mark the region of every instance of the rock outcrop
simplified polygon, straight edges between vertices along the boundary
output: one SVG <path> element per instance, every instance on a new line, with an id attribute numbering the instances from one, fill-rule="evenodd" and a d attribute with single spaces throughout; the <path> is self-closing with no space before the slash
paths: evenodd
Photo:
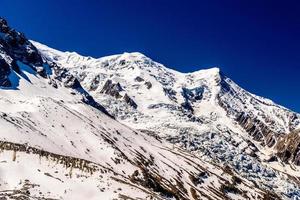
<path id="1" fill-rule="evenodd" d="M 21 72 L 17 64 L 17 60 L 18 61 L 27 65 L 33 70 L 40 74 L 44 74 L 43 65 L 43 61 L 37 49 L 27 39 L 23 33 L 18 32 L 14 29 L 10 28 L 6 20 L 0 17 L 0 87 L 11 87 L 12 84 L 8 77 L 12 70 L 20 74 Z"/>
<path id="2" fill-rule="evenodd" d="M 2 58 L 0 56 L 0 86 L 3 87 L 11 87 L 12 84 L 11 83 L 8 77 L 8 76 L 10 73 L 10 67 L 8 63 Z"/>
<path id="3" fill-rule="evenodd" d="M 123 99 L 125 103 L 136 109 L 137 107 L 137 105 L 133 99 L 126 93 L 123 95 L 119 94 L 123 91 L 124 91 L 120 83 L 113 83 L 112 80 L 108 79 L 105 83 L 101 91 L 99 92 L 101 93 L 109 95 L 117 99 Z"/>
<path id="4" fill-rule="evenodd" d="M 269 129 L 268 126 L 259 120 L 255 118 L 251 118 L 248 114 L 244 113 L 241 113 L 236 119 L 237 121 L 255 140 L 263 143 L 263 145 L 267 145 L 268 147 L 272 147 L 276 143 L 276 139 L 275 138 L 276 134 Z"/>
<path id="5" fill-rule="evenodd" d="M 135 81 L 140 82 L 144 81 L 144 79 L 139 76 L 138 75 L 135 79 Z"/>
<path id="6" fill-rule="evenodd" d="M 136 109 L 137 107 L 137 105 L 132 98 L 129 97 L 127 93 L 126 93 L 123 98 L 126 103 L 132 107 Z"/>
<path id="7" fill-rule="evenodd" d="M 64 87 L 69 88 L 75 89 L 77 88 L 81 88 L 80 81 L 79 83 L 78 79 L 73 76 L 67 69 L 63 68 L 62 67 L 57 65 L 56 63 L 53 63 L 50 65 L 54 73 L 54 78 L 62 82 Z"/>
<path id="8" fill-rule="evenodd" d="M 146 87 L 147 85 L 147 89 L 151 89 L 152 87 L 152 83 L 148 81 L 146 82 L 145 83 Z"/>
<path id="9" fill-rule="evenodd" d="M 29 65 L 35 70 L 36 70 L 35 66 L 40 66 L 43 64 L 43 60 L 35 46 L 29 41 L 27 39 L 23 33 L 18 32 L 15 30 L 9 27 L 7 22 L 4 18 L 0 18 L 0 47 L 1 51 L 3 51 L 13 59 L 15 60 L 19 60 L 19 61 Z"/>
<path id="10" fill-rule="evenodd" d="M 121 91 L 123 90 L 120 84 L 118 83 L 113 83 L 112 80 L 107 80 L 104 85 L 101 91 L 99 92 L 102 93 L 103 93 L 114 97 L 118 99 L 122 97 L 120 94 Z"/>
<path id="11" fill-rule="evenodd" d="M 300 166 L 300 130 L 295 130 L 290 133 L 280 137 L 276 145 L 277 155 L 282 161 L 288 163 L 290 162 L 295 164 L 296 165 Z"/>

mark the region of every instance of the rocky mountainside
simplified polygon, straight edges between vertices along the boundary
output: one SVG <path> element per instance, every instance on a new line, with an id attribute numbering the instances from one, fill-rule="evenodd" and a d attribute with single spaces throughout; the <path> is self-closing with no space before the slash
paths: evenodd
<path id="1" fill-rule="evenodd" d="M 217 68 L 185 74 L 171 70 L 139 53 L 124 54 L 97 59 L 81 56 L 75 53 L 61 52 L 28 40 L 24 35 L 9 27 L 5 19 L 0 19 L 0 195 L 0 199 L 172 199 L 180 200 L 199 199 L 294 199 L 300 196 L 298 175 L 299 171 L 298 165 L 299 115 L 277 105 L 269 101 L 246 92 L 220 73 Z"/>
<path id="2" fill-rule="evenodd" d="M 228 197 L 251 198 L 257 198 L 277 195 L 271 191 L 258 188 L 251 182 L 241 177 L 236 173 L 215 163 L 202 160 L 192 153 L 174 146 L 168 142 L 161 139 L 128 127 L 115 120 L 81 85 L 76 76 L 72 75 L 67 68 L 44 58 L 30 41 L 22 34 L 10 28 L 5 20 L 1 18 L 1 53 L 1 57 L 0 124 L 1 129 L 0 138 L 0 199 L 7 199 L 175 199 L 223 199 Z M 122 90 L 119 85 L 108 82 L 103 94 L 110 94 L 110 90 Z M 123 95 L 123 100 L 131 106 L 132 101 L 129 96 Z"/>
<path id="3" fill-rule="evenodd" d="M 209 161 L 213 161 L 223 166 L 228 165 L 245 178 L 256 183 L 265 189 L 271 189 L 287 198 L 299 197 L 299 157 L 300 159 L 298 132 L 294 133 L 300 126 L 300 115 L 274 103 L 270 100 L 252 94 L 241 88 L 226 76 L 217 68 L 202 70 L 191 73 L 181 73 L 168 68 L 139 53 L 127 53 L 95 59 L 95 58 L 81 56 L 76 53 L 58 51 L 33 41 L 45 59 L 67 68 L 80 82 L 85 89 L 114 116 L 123 123 L 142 132 L 157 136 L 177 146 L 192 152 L 203 159 Z M 282 186 L 277 186 L 280 181 Z M 286 174 L 288 178 L 283 178 Z"/>

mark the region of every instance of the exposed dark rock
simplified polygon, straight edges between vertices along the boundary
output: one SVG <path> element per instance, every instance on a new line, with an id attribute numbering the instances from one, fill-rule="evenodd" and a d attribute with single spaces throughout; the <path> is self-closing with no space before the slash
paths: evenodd
<path id="1" fill-rule="evenodd" d="M 0 17 L 0 23 L 2 26 L 5 25 L 7 26 L 7 22 L 4 18 Z"/>
<path id="2" fill-rule="evenodd" d="M 300 120 L 298 115 L 296 113 L 293 113 L 289 114 L 289 127 L 296 127 L 300 124 Z M 292 131 L 291 129 L 290 131 Z"/>
<path id="3" fill-rule="evenodd" d="M 235 176 L 232 176 L 232 184 L 234 185 L 243 183 L 242 182 L 242 181 L 239 177 Z"/>
<path id="4" fill-rule="evenodd" d="M 193 107 L 191 105 L 188 101 L 185 101 L 185 102 L 181 104 L 182 108 L 189 111 L 193 113 L 194 111 Z"/>
<path id="5" fill-rule="evenodd" d="M 148 107 L 148 109 L 154 109 L 163 108 L 171 110 L 180 110 L 180 107 L 172 104 L 159 103 L 157 104 L 150 104 Z"/>
<path id="6" fill-rule="evenodd" d="M 136 109 L 137 108 L 137 104 L 135 103 L 133 99 L 130 98 L 127 94 L 128 93 L 126 93 L 123 98 L 125 102 L 131 106 Z"/>
<path id="7" fill-rule="evenodd" d="M 45 69 L 43 68 L 45 67 L 40 66 L 42 67 L 36 67 L 37 72 L 41 77 L 46 78 L 47 78 L 47 74 Z"/>
<path id="8" fill-rule="evenodd" d="M 263 142 L 265 144 L 269 147 L 271 147 L 275 145 L 276 139 L 275 141 L 275 136 L 276 134 L 269 129 L 268 126 L 259 120 L 251 117 L 247 114 L 245 113 L 240 113 L 236 120 L 249 134 L 250 135 L 257 141 Z"/>
<path id="9" fill-rule="evenodd" d="M 66 69 L 59 66 L 55 63 L 53 63 L 52 62 L 51 67 L 53 70 L 54 74 L 54 78 L 62 82 L 64 86 L 65 87 L 74 89 L 79 88 L 81 88 L 80 82 Z"/>
<path id="10" fill-rule="evenodd" d="M 98 88 L 100 81 L 100 76 L 99 75 L 95 76 L 92 80 L 89 88 L 89 90 L 94 91 Z"/>
<path id="11" fill-rule="evenodd" d="M 146 158 L 142 154 L 138 153 L 137 158 L 139 159 L 135 160 L 135 165 L 140 169 L 141 173 L 137 170 L 131 175 L 130 180 L 131 182 L 140 184 L 141 185 L 147 188 L 151 189 L 155 192 L 162 194 L 164 197 L 169 198 L 174 198 L 177 200 L 188 200 L 186 188 L 178 178 L 175 178 L 175 183 L 172 183 L 159 174 L 157 173 L 153 170 L 148 170 L 153 166 L 154 162 L 154 158 L 150 159 Z"/>
<path id="12" fill-rule="evenodd" d="M 55 80 L 51 78 L 50 78 L 48 83 L 53 87 L 57 89 L 58 87 L 58 86 Z"/>
<path id="13" fill-rule="evenodd" d="M 113 118 L 115 117 L 111 115 L 104 107 L 94 100 L 94 98 L 85 91 L 82 88 L 81 91 L 82 89 L 81 93 L 83 98 L 82 99 L 83 102 L 99 110 L 112 118 Z"/>
<path id="14" fill-rule="evenodd" d="M 269 191 L 265 191 L 265 193 L 263 195 L 262 200 L 278 200 L 283 199 L 279 197 L 276 193 Z"/>
<path id="15" fill-rule="evenodd" d="M 220 190 L 224 192 L 225 193 L 229 193 L 240 194 L 241 192 L 235 185 L 228 182 L 222 185 L 221 186 Z"/>
<path id="16" fill-rule="evenodd" d="M 125 66 L 126 62 L 125 60 L 121 60 L 119 63 L 119 65 L 123 66 L 124 64 Z"/>
<path id="17" fill-rule="evenodd" d="M 289 162 L 293 162 L 294 164 L 299 166 L 300 164 L 300 130 L 296 130 L 286 135 L 285 135 L 279 139 L 276 145 L 277 155 L 282 161 L 287 163 Z"/>
<path id="18" fill-rule="evenodd" d="M 209 176 L 208 175 L 207 173 L 203 171 L 204 172 L 200 172 L 198 175 L 192 174 L 189 175 L 189 178 L 196 187 L 198 185 L 204 183 L 203 179 L 205 179 Z"/>
<path id="19" fill-rule="evenodd" d="M 12 62 L 10 64 L 11 69 L 15 71 L 16 73 L 21 74 L 21 71 L 16 61 L 17 60 L 12 60 Z"/>
<path id="20" fill-rule="evenodd" d="M 198 88 L 188 89 L 186 88 L 182 88 L 182 95 L 186 101 L 194 102 L 197 101 L 201 100 L 203 98 L 204 88 L 202 87 L 196 87 Z"/>
<path id="21" fill-rule="evenodd" d="M 112 80 L 107 80 L 102 89 L 100 92 L 101 93 L 107 94 L 116 98 L 118 98 L 116 99 L 123 97 L 120 94 L 121 91 L 123 90 L 120 84 L 118 83 L 113 83 Z"/>
<path id="22" fill-rule="evenodd" d="M 78 79 L 77 79 L 72 75 L 70 74 L 66 76 L 64 82 L 64 86 L 68 88 L 72 88 L 75 89 L 81 87 L 80 83 L 79 83 Z"/>
<path id="23" fill-rule="evenodd" d="M 42 58 L 39 53 L 37 49 L 28 41 L 23 33 L 18 32 L 15 30 L 9 27 L 6 20 L 2 18 L 0 18 L 0 32 L 2 33 L 0 39 L 0 49 L 1 49 L 13 59 L 18 60 L 30 66 L 34 70 L 36 70 L 34 66 L 42 66 L 43 62 Z"/>
<path id="24" fill-rule="evenodd" d="M 150 130 L 142 129 L 138 129 L 139 131 L 144 133 L 160 141 L 162 141 L 162 138 L 155 132 Z"/>
<path id="25" fill-rule="evenodd" d="M 113 83 L 112 80 L 107 80 L 104 85 L 101 91 L 99 92 L 115 97 L 117 99 L 118 99 L 122 98 L 122 95 L 119 93 L 124 90 L 123 89 L 119 83 Z M 123 96 L 123 99 L 128 105 L 129 105 L 136 109 L 137 107 L 137 105 L 132 98 L 131 99 L 127 93 Z"/>
<path id="26" fill-rule="evenodd" d="M 266 161 L 269 162 L 274 162 L 278 161 L 277 157 L 273 155 L 274 156 L 272 156 Z"/>
<path id="27" fill-rule="evenodd" d="M 152 87 L 152 83 L 148 81 L 146 82 L 145 83 L 146 87 L 147 85 L 147 89 L 151 89 Z"/>
<path id="28" fill-rule="evenodd" d="M 181 104 L 182 108 L 193 113 L 194 111 L 192 104 L 194 102 L 199 101 L 203 98 L 204 88 L 202 87 L 197 87 L 192 89 L 182 88 L 182 90 L 181 94 L 183 97 L 185 101 Z"/>
<path id="29" fill-rule="evenodd" d="M 10 73 L 11 72 L 9 64 L 7 64 L 5 60 L 1 58 L 0 59 L 0 86 L 3 87 L 11 87 L 11 83 L 8 77 L 8 76 Z"/>
<path id="30" fill-rule="evenodd" d="M 134 80 L 138 82 L 140 82 L 144 81 L 144 79 L 138 76 L 134 79 Z"/>
<path id="31" fill-rule="evenodd" d="M 58 87 L 56 80 L 60 81 L 63 85 L 63 86 L 67 88 L 71 88 L 75 90 L 74 93 L 73 93 L 74 95 L 76 90 L 82 97 L 82 102 L 83 102 L 99 110 L 109 116 L 113 118 L 114 118 L 104 107 L 94 100 L 94 98 L 85 91 L 76 77 L 71 74 L 68 70 L 59 66 L 55 63 L 51 63 L 50 66 L 54 72 L 53 79 L 51 78 L 50 77 L 49 84 L 56 88 Z"/>
<path id="32" fill-rule="evenodd" d="M 163 88 L 163 90 L 165 94 L 169 99 L 173 101 L 177 101 L 176 94 L 178 93 L 171 88 Z"/>
<path id="33" fill-rule="evenodd" d="M 0 58 L 0 85 L 3 87 L 11 87 L 12 83 L 9 81 L 8 76 L 11 72 L 11 70 L 15 71 L 16 73 L 21 74 L 20 69 L 17 64 L 17 61 L 21 62 L 27 65 L 35 71 L 37 71 L 42 76 L 46 78 L 46 72 L 42 69 L 40 69 L 44 67 L 36 67 L 39 66 L 43 66 L 43 60 L 38 51 L 26 38 L 24 34 L 17 31 L 9 27 L 7 22 L 4 18 L 0 18 L 0 52 L 8 59 Z"/>

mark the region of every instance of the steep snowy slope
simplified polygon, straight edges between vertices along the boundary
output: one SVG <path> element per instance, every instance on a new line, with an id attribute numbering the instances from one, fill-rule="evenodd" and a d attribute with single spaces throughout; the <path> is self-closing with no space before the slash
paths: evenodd
<path id="1" fill-rule="evenodd" d="M 136 131 L 118 122 L 82 88 L 80 83 L 68 70 L 52 61 L 41 56 L 35 47 L 28 41 L 24 35 L 10 28 L 4 19 L 0 19 L 0 148 L 0 199 L 172 199 L 250 199 L 277 198 L 280 192 L 294 186 L 286 180 L 287 176 L 282 174 L 277 176 L 278 180 L 283 183 L 282 187 L 274 191 L 261 187 L 254 182 L 247 180 L 239 175 L 228 166 L 220 166 L 212 160 L 206 161 L 196 155 L 170 143 L 149 132 Z M 132 98 L 122 93 L 125 103 L 131 106 L 135 105 Z M 102 95 L 106 96 L 111 93 L 104 90 Z M 115 85 L 116 89 L 120 89 L 120 85 Z"/>
<path id="2" fill-rule="evenodd" d="M 0 146 L 4 152 L 0 154 L 1 190 L 6 196 L 12 190 L 14 195 L 26 195 L 61 199 L 106 199 L 119 198 L 123 195 L 134 199 L 139 198 L 146 199 L 152 196 L 157 199 L 164 198 L 191 199 L 193 195 L 223 199 L 225 194 L 221 192 L 222 185 L 229 187 L 232 181 L 232 175 L 224 173 L 223 169 L 211 164 L 203 162 L 192 155 L 178 149 L 174 149 L 169 145 L 145 134 L 133 131 L 113 120 L 109 117 L 95 109 L 82 103 L 78 100 L 64 97 L 69 93 L 64 93 L 63 99 L 55 96 L 41 96 L 34 98 L 20 94 L 21 99 L 11 98 L 7 91 L 5 95 L 1 94 L 2 116 L 0 121 L 2 132 Z M 249 189 L 255 185 L 250 182 L 244 182 L 235 186 L 239 194 L 245 193 L 250 197 L 264 196 L 262 191 Z M 17 96 L 13 90 L 12 95 Z M 52 89 L 48 88 L 49 94 Z"/>
<path id="3" fill-rule="evenodd" d="M 72 74 L 78 78 L 85 89 L 113 115 L 125 124 L 146 133 L 159 136 L 181 147 L 193 152 L 198 156 L 208 161 L 212 160 L 224 166 L 228 164 L 244 177 L 254 182 L 266 189 L 271 189 L 288 198 L 295 198 L 300 196 L 298 183 L 299 179 L 299 163 L 300 155 L 297 143 L 293 143 L 295 147 L 292 153 L 289 153 L 288 146 L 280 145 L 278 141 L 284 140 L 287 134 L 299 127 L 300 115 L 278 105 L 269 100 L 254 95 L 242 89 L 224 75 L 216 68 L 189 73 L 182 73 L 169 69 L 139 53 L 126 53 L 119 55 L 105 57 L 97 59 L 81 56 L 75 53 L 57 51 L 41 44 L 33 42 L 45 59 L 56 63 L 69 69 Z M 288 173 L 289 179 L 282 178 Z"/>

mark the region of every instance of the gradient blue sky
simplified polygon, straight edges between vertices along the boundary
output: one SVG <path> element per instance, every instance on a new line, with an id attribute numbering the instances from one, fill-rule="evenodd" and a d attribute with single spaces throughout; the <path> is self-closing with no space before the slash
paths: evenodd
<path id="1" fill-rule="evenodd" d="M 138 51 L 171 68 L 184 72 L 188 72 L 215 66 L 219 66 L 223 72 L 241 86 L 251 92 L 271 99 L 278 103 L 296 111 L 300 112 L 300 1 L 248 0 L 171 1 L 163 0 L 108 0 L 104 1 L 98 0 L 25 0 L 0 0 L 0 15 L 8 19 L 11 26 L 25 33 L 29 38 L 46 44 L 52 47 L 62 50 L 75 51 L 81 54 L 97 57 L 125 52 Z"/>

